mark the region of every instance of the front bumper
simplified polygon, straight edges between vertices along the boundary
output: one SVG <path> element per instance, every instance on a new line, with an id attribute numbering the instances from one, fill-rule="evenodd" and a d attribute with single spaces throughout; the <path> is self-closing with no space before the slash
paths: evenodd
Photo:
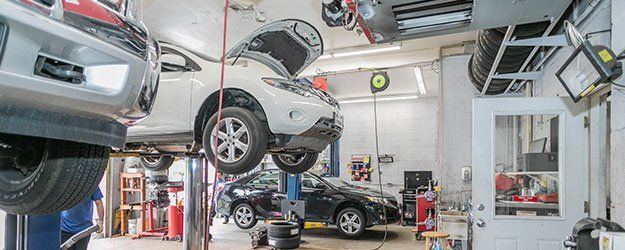
<path id="1" fill-rule="evenodd" d="M 365 207 L 367 211 L 367 218 L 368 226 L 377 225 L 393 224 L 398 222 L 400 219 L 400 211 L 399 207 L 396 203 L 392 203 L 384 205 L 384 206 L 378 203 L 369 202 Z M 383 208 L 386 210 L 386 217 L 385 217 Z"/>
<path id="2" fill-rule="evenodd" d="M 298 135 L 276 135 L 276 145 L 284 151 L 296 151 L 305 147 L 306 151 L 321 152 L 327 147 L 327 145 L 334 142 L 340 138 L 342 134 L 342 127 L 337 124 L 336 119 L 320 118 L 312 127 L 303 133 Z"/>
<path id="3" fill-rule="evenodd" d="M 16 107 L 53 113 L 55 117 L 64 119 L 52 119 L 58 122 L 56 126 L 24 132 L 16 131 L 16 127 L 26 125 L 30 122 L 43 122 L 50 121 L 34 116 L 22 117 L 10 126 L 0 126 L 0 133 L 12 133 L 120 147 L 124 142 L 118 138 L 125 136 L 125 128 L 107 140 L 88 140 L 81 131 L 74 130 L 75 124 L 68 119 L 79 118 L 106 123 L 116 123 L 127 126 L 144 119 L 150 112 L 155 98 L 160 70 L 160 48 L 155 37 L 149 34 L 143 25 L 133 22 L 114 12 L 108 13 L 110 18 L 116 17 L 116 24 L 106 23 L 96 18 L 91 18 L 67 12 L 54 7 L 50 8 L 28 1 L 0 1 L 0 22 L 6 29 L 5 36 L 0 39 L 0 103 L 5 107 Z M 67 82 L 37 74 L 36 66 L 41 57 L 82 68 L 84 81 L 79 83 Z M 110 130 L 94 131 L 104 136 L 114 131 Z M 115 130 L 119 130 L 119 126 L 113 126 Z"/>

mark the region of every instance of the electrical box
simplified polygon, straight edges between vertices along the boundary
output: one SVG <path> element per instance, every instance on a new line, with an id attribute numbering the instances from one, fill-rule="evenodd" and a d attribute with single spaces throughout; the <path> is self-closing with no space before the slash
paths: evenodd
<path id="1" fill-rule="evenodd" d="M 602 232 L 600 233 L 599 242 L 599 249 L 602 250 L 618 250 L 625 249 L 625 233 L 609 232 Z"/>

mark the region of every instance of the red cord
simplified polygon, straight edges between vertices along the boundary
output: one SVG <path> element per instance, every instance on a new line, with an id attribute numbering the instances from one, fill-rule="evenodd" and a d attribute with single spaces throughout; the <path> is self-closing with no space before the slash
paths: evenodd
<path id="1" fill-rule="evenodd" d="M 229 0 L 225 0 L 224 13 L 223 39 L 221 60 L 220 79 L 219 98 L 218 102 L 217 119 L 216 127 L 219 128 L 221 121 L 222 117 L 223 95 L 223 91 L 225 72 L 225 68 L 227 44 L 227 34 L 228 12 Z M 214 199 L 216 191 L 217 176 L 218 158 L 216 153 L 214 155 L 214 176 L 212 192 L 211 199 L 211 210 L 215 205 Z M 210 234 L 210 229 L 212 222 L 212 216 L 209 210 L 207 233 L 205 237 L 208 237 Z M 214 148 L 214 152 L 219 152 L 218 151 L 218 139 L 215 139 Z M 210 250 L 210 241 L 207 241 L 206 248 Z M 211 132 L 211 136 L 213 136 L 212 131 Z"/>

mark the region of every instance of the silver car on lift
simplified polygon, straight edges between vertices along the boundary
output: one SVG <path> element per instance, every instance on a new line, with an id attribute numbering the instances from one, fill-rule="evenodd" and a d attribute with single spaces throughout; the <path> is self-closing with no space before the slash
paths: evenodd
<path id="1" fill-rule="evenodd" d="M 94 191 L 104 172 L 111 147 L 122 148 L 125 142 L 127 127 L 140 121 L 148 116 L 154 103 L 160 70 L 160 48 L 157 41 L 140 21 L 140 1 L 134 0 L 109 1 L 105 0 L 2 0 L 0 4 L 0 209 L 16 214 L 40 214 L 56 212 L 73 207 Z"/>

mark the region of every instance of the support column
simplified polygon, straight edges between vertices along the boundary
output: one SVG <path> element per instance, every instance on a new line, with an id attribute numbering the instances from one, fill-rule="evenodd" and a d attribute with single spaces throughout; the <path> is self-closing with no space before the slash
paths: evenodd
<path id="1" fill-rule="evenodd" d="M 625 155 L 625 89 L 616 86 L 612 86 L 611 107 L 611 157 L 610 162 L 611 178 L 610 187 L 611 185 L 612 201 L 611 208 L 612 220 L 622 225 L 625 225 L 625 196 L 621 194 L 625 191 Z M 617 55 L 625 50 L 625 39 L 622 38 L 622 32 L 625 31 L 625 1 L 612 1 L 612 47 Z M 615 82 L 622 85 L 625 84 L 625 77 L 621 77 Z"/>
<path id="2" fill-rule="evenodd" d="M 205 218 L 202 217 L 203 195 L 203 159 L 198 154 L 193 156 L 189 156 L 185 161 L 186 165 L 184 180 L 184 190 L 185 194 L 184 207 L 184 226 L 183 249 L 188 250 L 195 250 L 204 249 L 203 243 L 205 235 L 204 228 Z"/>

